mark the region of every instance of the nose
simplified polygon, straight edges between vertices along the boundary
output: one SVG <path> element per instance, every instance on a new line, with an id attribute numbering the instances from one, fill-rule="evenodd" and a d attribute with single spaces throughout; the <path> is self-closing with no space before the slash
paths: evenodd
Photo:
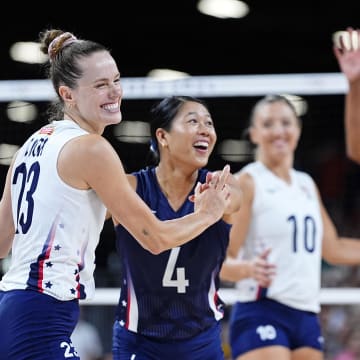
<path id="1" fill-rule="evenodd" d="M 198 128 L 198 132 L 202 134 L 209 135 L 210 131 L 210 129 L 208 125 L 204 122 L 201 122 L 200 120 Z"/>
<path id="2" fill-rule="evenodd" d="M 110 86 L 110 92 L 111 96 L 116 97 L 122 97 L 123 93 L 123 90 L 121 85 L 119 81 L 118 83 L 115 83 Z"/>
<path id="3" fill-rule="evenodd" d="M 278 135 L 278 134 L 282 134 L 284 132 L 285 128 L 285 127 L 280 124 L 275 124 L 272 128 L 272 130 L 273 134 Z"/>

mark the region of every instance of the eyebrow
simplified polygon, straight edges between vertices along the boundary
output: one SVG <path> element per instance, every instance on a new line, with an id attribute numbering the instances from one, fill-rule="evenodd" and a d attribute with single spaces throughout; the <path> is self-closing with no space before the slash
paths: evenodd
<path id="1" fill-rule="evenodd" d="M 191 111 L 187 113 L 186 116 L 191 115 L 199 115 L 199 113 L 195 111 Z M 209 113 L 207 113 L 206 116 L 211 118 L 211 114 Z"/>

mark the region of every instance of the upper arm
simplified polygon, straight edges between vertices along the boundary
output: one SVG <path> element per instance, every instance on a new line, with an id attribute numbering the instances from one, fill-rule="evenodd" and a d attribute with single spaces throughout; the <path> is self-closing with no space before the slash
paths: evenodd
<path id="1" fill-rule="evenodd" d="M 322 256 L 325 260 L 330 261 L 337 253 L 340 249 L 337 247 L 340 245 L 338 235 L 336 228 L 327 211 L 322 201 L 318 188 L 316 187 L 318 198 L 323 226 L 322 252 Z"/>
<path id="2" fill-rule="evenodd" d="M 242 191 L 242 203 L 240 209 L 236 212 L 232 214 L 229 221 L 233 224 L 230 233 L 230 241 L 229 245 L 228 250 L 229 255 L 235 257 L 243 244 L 247 235 L 251 219 L 253 199 L 254 197 L 254 182 L 252 176 L 246 173 L 242 173 L 237 176 L 238 185 Z"/>
<path id="3" fill-rule="evenodd" d="M 352 160 L 360 164 L 360 144 L 359 140 L 360 132 L 360 114 L 359 110 L 360 90 L 360 80 L 355 81 L 357 82 L 350 83 L 348 92 L 346 96 L 345 117 L 345 132 L 346 144 L 347 156 Z"/>
<path id="4" fill-rule="evenodd" d="M 134 190 L 134 180 L 129 181 L 119 157 L 115 150 L 106 139 L 98 135 L 93 134 L 79 137 L 66 144 L 61 154 L 62 160 L 61 169 L 66 169 L 67 179 L 71 178 L 72 183 L 79 184 L 83 187 L 90 188 L 94 190 L 102 201 L 110 214 L 116 219 L 124 225 L 127 229 L 144 247 L 148 248 L 143 242 L 147 236 L 146 231 L 150 232 L 150 228 L 155 233 L 159 230 L 160 222 L 151 212 L 151 211 Z M 138 219 L 140 215 L 142 220 L 140 227 Z"/>
<path id="5" fill-rule="evenodd" d="M 136 190 L 137 184 L 137 180 L 136 176 L 131 174 L 127 174 L 126 177 L 130 185 L 135 192 Z M 114 217 L 112 217 L 113 222 L 115 226 L 119 224 L 119 221 Z M 107 212 L 108 215 L 110 215 L 106 218 L 110 218 L 112 216 L 108 209 Z"/>

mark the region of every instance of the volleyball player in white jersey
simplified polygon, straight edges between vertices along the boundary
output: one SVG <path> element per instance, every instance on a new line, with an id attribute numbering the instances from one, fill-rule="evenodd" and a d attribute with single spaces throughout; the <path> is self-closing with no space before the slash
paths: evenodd
<path id="1" fill-rule="evenodd" d="M 238 292 L 238 301 L 233 306 L 230 321 L 230 343 L 234 359 L 240 360 L 318 360 L 323 359 L 323 343 L 318 316 L 320 309 L 319 297 L 320 285 L 321 257 L 333 264 L 360 264 L 360 239 L 338 238 L 336 230 L 323 205 L 316 184 L 308 174 L 293 168 L 294 153 L 301 133 L 301 124 L 291 103 L 285 97 L 273 95 L 261 99 L 255 106 L 252 113 L 249 130 L 250 139 L 257 147 L 256 152 L 257 160 L 244 167 L 236 176 L 243 191 L 243 200 L 241 208 L 234 217 L 230 237 L 229 256 L 248 259 L 265 249 L 272 249 L 268 256 L 268 261 L 276 266 L 276 275 L 269 279 L 269 287 L 263 287 L 253 279 L 240 280 L 236 285 Z"/>
<path id="2" fill-rule="evenodd" d="M 95 250 L 105 217 L 106 208 L 146 249 L 155 254 L 167 249 L 178 246 L 195 237 L 222 217 L 229 200 L 228 187 L 224 184 L 230 171 L 227 166 L 219 174 L 209 178 L 207 183 L 195 191 L 195 211 L 185 217 L 165 222 L 158 220 L 129 184 L 121 162 L 115 151 L 102 134 L 107 125 L 120 123 L 121 119 L 120 107 L 122 96 L 119 70 L 108 50 L 98 43 L 77 39 L 74 35 L 58 30 L 48 30 L 40 34 L 42 50 L 49 54 L 49 75 L 59 100 L 49 124 L 31 135 L 18 152 L 8 172 L 0 206 L 0 257 L 5 257 L 12 250 L 11 266 L 0 282 L 0 322 L 2 330 L 0 338 L 0 358 L 8 360 L 30 360 L 79 358 L 71 343 L 70 336 L 77 322 L 79 311 L 78 300 L 91 297 L 94 292 L 94 278 Z"/>
<path id="3" fill-rule="evenodd" d="M 348 83 L 348 91 L 346 95 L 345 110 L 345 134 L 347 151 L 347 155 L 355 162 L 360 163 L 360 79 L 360 30 L 358 29 L 349 28 L 339 34 L 341 35 L 334 39 L 334 52 L 339 64 L 341 70 L 345 76 Z"/>

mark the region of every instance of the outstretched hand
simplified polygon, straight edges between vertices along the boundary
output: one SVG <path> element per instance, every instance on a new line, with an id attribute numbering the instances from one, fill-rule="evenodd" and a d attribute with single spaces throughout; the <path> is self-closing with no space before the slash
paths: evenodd
<path id="1" fill-rule="evenodd" d="M 333 50 L 339 64 L 341 70 L 346 77 L 349 83 L 360 81 L 360 30 L 358 29 L 347 28 L 346 32 L 345 30 L 338 33 L 339 35 L 334 38 L 334 45 Z"/>

